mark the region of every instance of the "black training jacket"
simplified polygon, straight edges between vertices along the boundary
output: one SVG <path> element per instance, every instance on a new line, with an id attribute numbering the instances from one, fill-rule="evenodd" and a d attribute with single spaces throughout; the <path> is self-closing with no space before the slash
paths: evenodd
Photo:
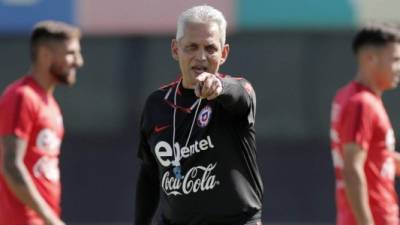
<path id="1" fill-rule="evenodd" d="M 259 217 L 262 206 L 263 186 L 256 159 L 255 119 L 256 105 L 256 98 L 255 93 L 251 85 L 247 80 L 219 74 L 223 87 L 222 94 L 215 99 L 210 101 L 202 99 L 199 106 L 193 90 L 183 88 L 179 80 L 165 86 L 154 92 L 148 97 L 142 114 L 140 128 L 140 140 L 138 156 L 141 160 L 141 165 L 137 187 L 135 210 L 135 225 L 149 225 L 159 204 L 163 224 L 185 225 L 228 224 L 240 224 L 256 215 Z M 175 143 L 173 148 L 174 128 L 175 126 Z M 175 91 L 177 91 L 175 105 L 174 101 Z M 176 111 L 174 120 L 174 107 Z"/>

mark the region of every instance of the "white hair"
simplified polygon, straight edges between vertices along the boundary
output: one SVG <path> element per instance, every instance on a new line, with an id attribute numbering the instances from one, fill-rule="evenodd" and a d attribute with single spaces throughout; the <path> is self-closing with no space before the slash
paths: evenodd
<path id="1" fill-rule="evenodd" d="M 206 5 L 201 5 L 199 6 L 195 6 L 185 11 L 179 16 L 177 24 L 176 40 L 180 40 L 183 36 L 185 27 L 188 23 L 203 23 L 207 24 L 212 23 L 216 23 L 219 30 L 221 46 L 224 46 L 226 39 L 226 31 L 227 23 L 222 12 L 210 6 Z"/>

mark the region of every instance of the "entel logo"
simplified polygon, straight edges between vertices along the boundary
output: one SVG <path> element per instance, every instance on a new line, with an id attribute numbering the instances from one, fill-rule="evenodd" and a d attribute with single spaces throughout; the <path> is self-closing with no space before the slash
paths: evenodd
<path id="1" fill-rule="evenodd" d="M 196 140 L 195 143 L 189 146 L 185 147 L 185 146 L 181 148 L 178 142 L 177 141 L 174 145 L 175 156 L 178 161 L 182 158 L 187 158 L 197 153 L 208 150 L 210 148 L 214 148 L 214 146 L 209 135 L 206 138 L 199 141 Z M 164 141 L 161 141 L 156 144 L 155 149 L 155 154 L 157 158 L 161 165 L 165 167 L 169 167 L 171 164 L 174 156 L 173 151 L 173 150 L 170 144 Z"/>

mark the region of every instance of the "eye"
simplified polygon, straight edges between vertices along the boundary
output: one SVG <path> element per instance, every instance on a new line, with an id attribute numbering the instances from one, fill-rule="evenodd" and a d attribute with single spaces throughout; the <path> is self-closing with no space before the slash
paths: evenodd
<path id="1" fill-rule="evenodd" d="M 66 55 L 75 55 L 77 52 L 73 50 L 68 50 L 66 53 Z"/>
<path id="2" fill-rule="evenodd" d="M 212 54 L 218 51 L 218 48 L 216 46 L 212 45 L 208 45 L 207 47 L 206 45 L 206 51 L 210 54 Z"/>
<path id="3" fill-rule="evenodd" d="M 187 51 L 193 51 L 197 50 L 198 46 L 196 44 L 192 44 L 185 47 L 186 52 Z"/>

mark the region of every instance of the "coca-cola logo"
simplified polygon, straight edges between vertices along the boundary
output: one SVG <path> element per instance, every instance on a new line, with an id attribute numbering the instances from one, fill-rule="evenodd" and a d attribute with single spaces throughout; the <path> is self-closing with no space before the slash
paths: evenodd
<path id="1" fill-rule="evenodd" d="M 33 172 L 34 176 L 39 178 L 42 177 L 50 181 L 57 182 L 60 180 L 59 161 L 57 157 L 50 157 L 44 156 L 38 160 L 33 167 Z"/>
<path id="2" fill-rule="evenodd" d="M 184 175 L 182 179 L 176 178 L 170 171 L 166 171 L 163 176 L 161 185 L 164 192 L 168 195 L 188 195 L 188 194 L 211 190 L 221 183 L 216 180 L 216 176 L 214 170 L 218 164 L 216 163 L 205 166 L 199 166 L 193 167 Z"/>

